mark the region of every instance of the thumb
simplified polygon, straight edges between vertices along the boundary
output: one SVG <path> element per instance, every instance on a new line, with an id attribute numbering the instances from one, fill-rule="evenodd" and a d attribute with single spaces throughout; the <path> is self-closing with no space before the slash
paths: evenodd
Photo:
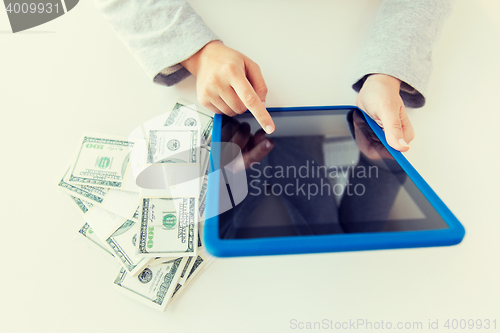
<path id="1" fill-rule="evenodd" d="M 382 123 L 385 133 L 386 139 L 389 145 L 393 148 L 400 151 L 406 151 L 409 149 L 409 145 L 405 140 L 403 134 L 403 128 L 401 120 L 401 108 L 404 106 L 400 106 L 398 110 L 390 109 L 381 110 L 379 117 Z"/>

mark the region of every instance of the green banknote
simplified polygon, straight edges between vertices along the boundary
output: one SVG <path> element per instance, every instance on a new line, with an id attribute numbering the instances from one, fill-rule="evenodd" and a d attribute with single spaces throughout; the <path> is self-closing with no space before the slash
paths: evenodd
<path id="1" fill-rule="evenodd" d="M 141 213 L 140 237 L 138 245 L 138 253 L 144 256 L 159 257 L 188 256 L 193 256 L 197 251 L 198 224 L 197 197 L 187 197 L 185 198 L 142 198 Z"/>
<path id="2" fill-rule="evenodd" d="M 78 151 L 77 157 L 70 170 L 69 175 L 68 182 L 72 184 L 78 184 L 98 186 L 118 189 L 122 187 L 128 170 L 130 151 L 133 147 L 134 143 L 126 140 L 100 135 L 86 135 L 83 139 Z"/>
<path id="3" fill-rule="evenodd" d="M 208 184 L 208 168 L 203 176 L 201 188 L 198 200 L 199 204 L 199 212 L 200 220 L 204 220 L 205 207 L 207 190 Z"/>
<path id="4" fill-rule="evenodd" d="M 210 143 L 211 139 L 213 124 L 213 113 L 206 111 L 197 110 L 190 107 L 182 103 L 177 102 L 168 116 L 164 126 L 199 126 L 201 129 L 201 137 L 206 143 Z"/>
<path id="5" fill-rule="evenodd" d="M 94 205 L 91 203 L 87 201 L 71 195 L 69 195 L 70 198 L 73 203 L 75 203 L 78 208 L 78 210 L 82 212 L 85 215 Z"/>
<path id="6" fill-rule="evenodd" d="M 189 273 L 191 270 L 195 262 L 195 258 L 193 257 L 189 257 L 187 262 L 183 270 L 172 295 L 171 298 L 174 298 L 175 295 L 178 294 L 182 286 L 184 285 Z"/>
<path id="7" fill-rule="evenodd" d="M 100 207 L 104 209 L 126 218 L 131 218 L 138 222 L 139 193 L 122 191 L 118 189 L 111 189 L 99 186 L 75 184 L 69 183 L 68 178 L 69 169 L 58 184 L 60 189 L 71 196 L 73 201 L 85 215 L 89 211 L 94 207 Z"/>
<path id="8" fill-rule="evenodd" d="M 199 148 L 200 144 L 199 139 L 199 128 L 179 128 L 171 129 L 163 128 L 161 129 L 153 129 L 149 131 L 148 142 L 147 163 L 199 163 Z"/>
<path id="9" fill-rule="evenodd" d="M 146 267 L 135 277 L 129 274 L 123 267 L 113 283 L 129 296 L 143 303 L 159 310 L 164 311 L 174 291 L 187 259 L 181 257 L 166 262 L 160 265 Z"/>
<path id="10" fill-rule="evenodd" d="M 138 237 L 138 224 L 135 222 L 130 220 L 126 220 L 110 237 L 106 239 L 106 243 L 114 254 L 114 255 L 126 270 L 133 275 L 149 261 L 149 258 L 136 256 L 136 245 Z"/>
<path id="11" fill-rule="evenodd" d="M 138 222 L 140 217 L 140 205 L 139 205 L 133 215 L 132 218 L 134 221 Z"/>
<path id="12" fill-rule="evenodd" d="M 113 254 L 106 245 L 106 244 L 101 241 L 96 235 L 91 228 L 89 224 L 85 223 L 79 231 L 79 234 L 83 236 L 89 241 L 112 256 L 114 256 Z"/>
<path id="13" fill-rule="evenodd" d="M 123 267 L 113 283 L 117 288 L 138 301 L 164 311 L 168 303 L 183 290 L 213 259 L 203 251 L 200 234 L 206 196 L 208 167 L 213 121 L 213 114 L 182 102 L 177 102 L 172 110 L 157 117 L 139 127 L 137 136 L 140 140 L 103 135 L 88 134 L 83 137 L 75 159 L 58 185 L 70 198 L 74 206 L 82 213 L 86 223 L 78 230 L 82 236 L 117 259 Z M 170 192 L 166 195 L 162 189 L 130 187 L 131 182 L 135 185 L 132 169 L 136 165 L 161 168 Z M 139 162 L 132 158 L 140 156 Z M 184 183 L 189 190 L 184 192 Z M 158 178 L 153 177 L 153 182 L 157 182 Z"/>
<path id="14" fill-rule="evenodd" d="M 204 255 L 200 254 L 198 254 L 192 267 L 187 276 L 185 281 L 186 285 L 190 278 L 191 279 L 190 283 L 194 278 L 201 270 L 202 267 L 207 264 L 207 259 Z"/>
<path id="15" fill-rule="evenodd" d="M 104 200 L 110 189 L 99 186 L 94 186 L 77 184 L 69 183 L 69 173 L 70 169 L 69 168 L 58 184 L 59 187 L 65 192 L 69 194 L 74 197 L 77 197 L 81 199 L 98 205 L 102 204 Z"/>
<path id="16" fill-rule="evenodd" d="M 208 263 L 210 259 L 208 255 L 200 253 L 195 257 L 190 257 L 191 261 L 190 263 L 187 263 L 176 286 L 172 295 L 172 299 L 174 296 L 178 296 L 181 291 L 185 289 L 188 283 L 188 278 L 190 283 L 194 280 L 195 276 L 199 274 L 202 270 Z"/>
<path id="17" fill-rule="evenodd" d="M 173 298 L 175 294 L 179 291 L 181 287 L 184 283 L 195 262 L 195 258 L 193 257 L 188 257 L 186 262 L 183 268 L 179 278 L 172 294 L 171 298 Z M 150 263 L 149 266 L 152 266 L 161 265 L 170 260 L 172 259 L 170 258 L 157 258 Z"/>

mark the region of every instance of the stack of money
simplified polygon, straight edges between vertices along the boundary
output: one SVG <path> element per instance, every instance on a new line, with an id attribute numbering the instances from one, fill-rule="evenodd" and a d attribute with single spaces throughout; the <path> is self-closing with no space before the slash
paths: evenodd
<path id="1" fill-rule="evenodd" d="M 154 308 L 164 311 L 166 307 L 213 259 L 203 248 L 201 233 L 204 213 L 213 118 L 213 114 L 182 102 L 176 102 L 174 107 L 168 112 L 150 120 L 138 127 L 126 138 L 107 135 L 86 134 L 79 143 L 76 155 L 58 185 L 69 197 L 82 215 L 85 222 L 79 231 L 82 236 L 115 258 L 121 267 L 113 285 L 131 297 Z"/>

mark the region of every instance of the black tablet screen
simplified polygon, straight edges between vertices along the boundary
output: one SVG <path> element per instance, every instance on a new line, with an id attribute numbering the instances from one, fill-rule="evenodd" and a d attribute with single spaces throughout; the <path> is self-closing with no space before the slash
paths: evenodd
<path id="1" fill-rule="evenodd" d="M 233 118 L 224 116 L 221 137 L 221 142 L 232 142 L 240 148 L 243 159 L 248 192 L 242 201 L 237 202 L 231 197 L 234 207 L 219 215 L 219 238 L 232 239 L 367 232 L 408 231 L 448 228 L 448 226 L 379 140 L 364 119 L 364 115 L 359 110 L 345 109 L 346 110 L 271 112 L 277 130 L 271 135 L 265 135 L 251 114 L 247 113 Z M 225 174 L 226 186 L 219 191 L 235 192 Z M 271 146 L 265 149 L 266 140 L 270 140 Z"/>

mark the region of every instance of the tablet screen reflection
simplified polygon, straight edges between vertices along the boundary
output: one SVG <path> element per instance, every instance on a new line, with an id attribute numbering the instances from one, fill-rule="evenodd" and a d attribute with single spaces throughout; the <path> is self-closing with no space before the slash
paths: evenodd
<path id="1" fill-rule="evenodd" d="M 364 120 L 363 114 L 356 110 L 336 110 L 329 112 L 308 111 L 271 113 L 277 129 L 272 135 L 265 135 L 251 115 L 245 114 L 234 118 L 224 117 L 220 141 L 233 143 L 240 147 L 244 162 L 248 189 L 248 194 L 242 202 L 219 216 L 219 238 L 230 239 L 370 232 L 437 229 L 447 227 L 389 152 Z"/>

